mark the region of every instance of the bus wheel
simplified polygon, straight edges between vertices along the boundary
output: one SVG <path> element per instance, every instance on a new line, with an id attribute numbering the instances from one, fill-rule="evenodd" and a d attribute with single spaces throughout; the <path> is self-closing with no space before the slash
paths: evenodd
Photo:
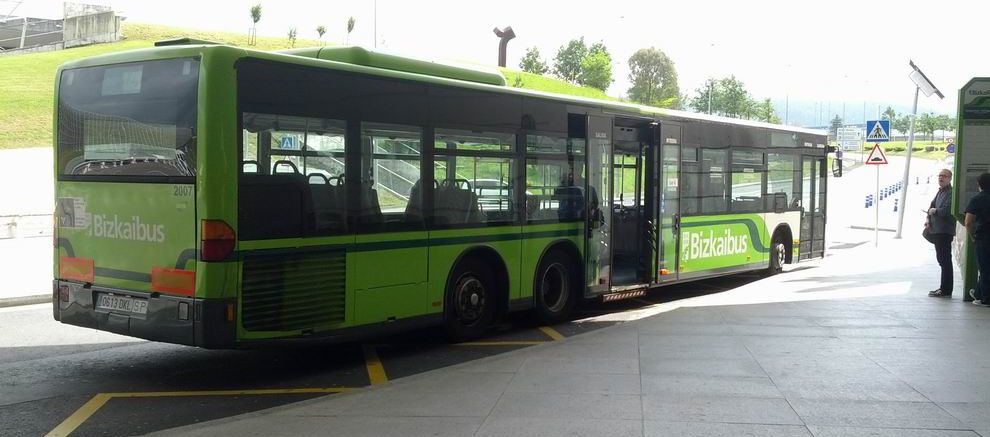
<path id="1" fill-rule="evenodd" d="M 462 341 L 479 337 L 489 329 L 494 320 L 496 303 L 494 282 L 491 271 L 478 259 L 470 258 L 460 262 L 451 274 L 446 293 L 446 307 L 444 317 L 444 322 L 448 335 L 452 341 Z"/>
<path id="2" fill-rule="evenodd" d="M 576 296 L 574 290 L 578 283 L 576 272 L 566 254 L 558 250 L 552 250 L 545 255 L 536 271 L 536 275 L 534 279 L 534 296 L 537 319 L 539 323 L 549 325 L 560 323 L 568 318 L 575 304 Z"/>
<path id="3" fill-rule="evenodd" d="M 786 257 L 786 246 L 781 235 L 777 234 L 773 239 L 770 249 L 770 257 L 769 266 L 767 272 L 768 275 L 774 275 L 781 272 L 783 268 L 783 264 Z"/>

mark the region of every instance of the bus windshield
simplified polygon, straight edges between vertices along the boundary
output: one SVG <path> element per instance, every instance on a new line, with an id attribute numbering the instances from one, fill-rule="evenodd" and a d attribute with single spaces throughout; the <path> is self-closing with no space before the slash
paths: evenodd
<path id="1" fill-rule="evenodd" d="M 160 177 L 195 177 L 195 153 L 199 59 L 182 58 L 107 66 L 89 67 L 63 71 L 60 78 L 58 102 L 58 175 L 109 177 L 121 176 L 153 178 Z"/>

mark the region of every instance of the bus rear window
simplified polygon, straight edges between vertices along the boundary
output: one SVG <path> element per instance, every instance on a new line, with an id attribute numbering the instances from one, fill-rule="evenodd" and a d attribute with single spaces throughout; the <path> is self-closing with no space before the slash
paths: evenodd
<path id="1" fill-rule="evenodd" d="M 195 176 L 197 100 L 199 60 L 190 58 L 164 60 L 64 70 L 60 78 L 58 104 L 58 165 L 60 176 L 111 178 L 117 177 L 170 178 Z"/>

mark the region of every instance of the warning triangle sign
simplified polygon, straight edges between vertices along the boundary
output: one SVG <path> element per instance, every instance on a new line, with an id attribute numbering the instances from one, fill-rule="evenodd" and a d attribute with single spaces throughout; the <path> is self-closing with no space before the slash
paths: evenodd
<path id="1" fill-rule="evenodd" d="M 872 129 L 868 134 L 866 140 L 869 141 L 889 141 L 889 134 L 883 129 L 883 124 L 878 121 L 874 124 Z"/>
<path id="2" fill-rule="evenodd" d="M 875 144 L 868 158 L 866 159 L 865 164 L 882 165 L 889 164 L 879 144 Z"/>

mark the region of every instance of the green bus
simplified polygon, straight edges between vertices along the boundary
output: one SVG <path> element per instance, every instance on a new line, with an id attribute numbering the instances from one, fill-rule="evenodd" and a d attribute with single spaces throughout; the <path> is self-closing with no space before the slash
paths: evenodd
<path id="1" fill-rule="evenodd" d="M 826 136 L 824 132 L 635 105 L 536 92 L 507 86 L 502 75 L 347 47 L 298 49 L 274 53 L 188 40 L 163 42 L 154 47 L 65 63 L 57 72 L 54 134 L 56 193 L 53 311 L 57 321 L 146 339 L 211 348 L 251 347 L 291 339 L 342 339 L 439 324 L 455 339 L 477 338 L 506 313 L 531 310 L 542 324 L 565 321 L 580 300 L 607 301 L 638 296 L 657 286 L 746 271 L 780 272 L 784 264 L 824 255 Z"/>

